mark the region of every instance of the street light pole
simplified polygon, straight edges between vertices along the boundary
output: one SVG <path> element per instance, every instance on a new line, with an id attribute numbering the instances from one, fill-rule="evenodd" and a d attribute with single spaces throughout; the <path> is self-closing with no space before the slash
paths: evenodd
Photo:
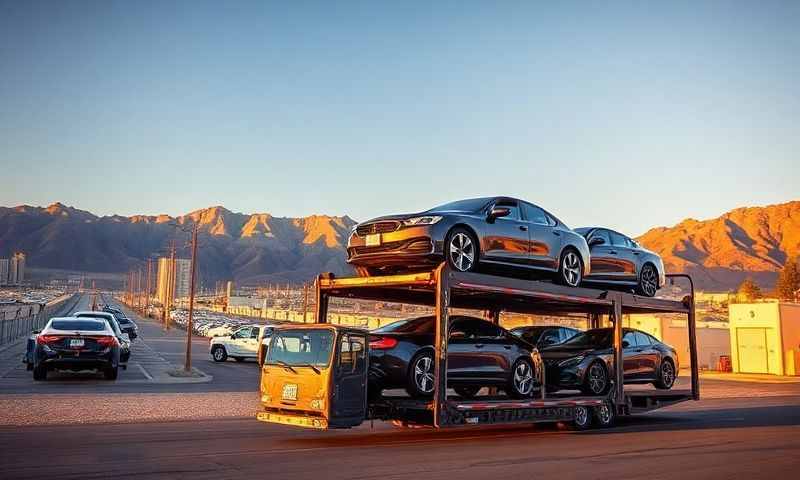
<path id="1" fill-rule="evenodd" d="M 192 230 L 191 255 L 190 289 L 187 328 L 187 338 L 186 351 L 185 366 L 184 368 L 186 372 L 191 372 L 191 349 L 193 322 L 193 307 L 195 291 L 196 264 L 197 260 L 197 246 L 198 222 L 195 222 Z"/>

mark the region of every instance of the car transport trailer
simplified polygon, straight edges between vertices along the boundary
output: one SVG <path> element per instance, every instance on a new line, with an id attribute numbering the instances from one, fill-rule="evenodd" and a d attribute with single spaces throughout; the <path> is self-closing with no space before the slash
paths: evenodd
<path id="1" fill-rule="evenodd" d="M 331 274 L 321 274 L 316 281 L 316 324 L 277 327 L 275 332 L 326 329 L 335 337 L 328 368 L 283 368 L 267 360 L 262 369 L 262 411 L 256 416 L 259 420 L 321 429 L 351 427 L 370 419 L 390 420 L 406 424 L 430 425 L 438 428 L 462 425 L 552 422 L 572 422 L 578 429 L 612 425 L 617 416 L 640 413 L 689 400 L 699 400 L 699 389 L 693 284 L 687 274 L 667 274 L 672 281 L 680 277 L 688 281 L 692 293 L 679 301 L 645 297 L 618 291 L 567 287 L 543 281 L 535 281 L 456 271 L 443 262 L 435 271 L 372 277 L 336 278 Z M 585 314 L 592 328 L 599 327 L 601 315 L 607 315 L 613 326 L 613 366 L 622 365 L 622 316 L 627 314 L 658 313 L 687 315 L 691 390 L 647 390 L 625 389 L 622 368 L 612 368 L 612 388 L 603 396 L 548 394 L 545 387 L 545 367 L 536 351 L 532 356 L 541 385 L 535 398 L 519 400 L 492 395 L 468 399 L 447 396 L 447 357 L 450 308 L 481 310 L 497 324 L 501 312 L 549 315 Z M 424 305 L 435 307 L 434 368 L 435 385 L 432 400 L 385 396 L 367 399 L 368 333 L 364 330 L 327 324 L 329 299 L 335 297 Z M 313 390 L 314 399 L 304 401 L 298 390 Z M 270 349 L 276 348 L 274 336 Z"/>

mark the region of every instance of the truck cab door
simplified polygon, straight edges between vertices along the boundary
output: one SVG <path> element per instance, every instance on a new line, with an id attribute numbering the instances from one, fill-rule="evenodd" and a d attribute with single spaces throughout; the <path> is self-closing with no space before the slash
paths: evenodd
<path id="1" fill-rule="evenodd" d="M 350 427 L 359 425 L 365 420 L 367 407 L 367 340 L 365 334 L 347 333 L 341 335 L 337 343 L 333 369 L 332 390 L 330 398 L 329 425 L 333 427 Z"/>

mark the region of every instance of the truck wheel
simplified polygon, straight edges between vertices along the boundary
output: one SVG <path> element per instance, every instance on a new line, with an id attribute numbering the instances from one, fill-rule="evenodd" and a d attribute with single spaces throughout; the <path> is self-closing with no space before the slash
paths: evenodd
<path id="1" fill-rule="evenodd" d="M 118 377 L 118 367 L 114 366 L 116 367 L 110 367 L 105 369 L 103 372 L 105 380 L 110 380 L 112 381 L 117 379 Z"/>
<path id="2" fill-rule="evenodd" d="M 463 386 L 461 387 L 454 387 L 454 391 L 461 397 L 465 399 L 471 399 L 475 397 L 482 387 L 478 386 Z"/>
<path id="3" fill-rule="evenodd" d="M 600 428 L 609 428 L 613 426 L 615 422 L 616 418 L 615 412 L 613 407 L 607 402 L 603 402 L 603 404 L 593 409 L 594 417 L 597 424 Z"/>
<path id="4" fill-rule="evenodd" d="M 47 371 L 46 367 L 43 366 L 33 367 L 33 379 L 36 381 L 45 381 L 47 378 Z"/>
<path id="5" fill-rule="evenodd" d="M 586 430 L 592 427 L 593 422 L 593 418 L 592 413 L 588 407 L 584 406 L 578 406 L 574 408 L 573 417 L 573 424 L 576 430 Z"/>
<path id="6" fill-rule="evenodd" d="M 227 359 L 227 353 L 224 347 L 220 345 L 217 345 L 213 347 L 211 354 L 212 358 L 215 362 L 225 362 Z"/>

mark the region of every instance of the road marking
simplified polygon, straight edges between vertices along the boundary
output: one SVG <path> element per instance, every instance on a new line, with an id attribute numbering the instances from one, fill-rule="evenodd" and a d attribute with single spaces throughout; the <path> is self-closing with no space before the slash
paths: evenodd
<path id="1" fill-rule="evenodd" d="M 144 368 L 141 364 L 138 363 L 136 364 L 142 373 L 148 380 L 152 381 L 154 379 L 153 378 Z"/>

